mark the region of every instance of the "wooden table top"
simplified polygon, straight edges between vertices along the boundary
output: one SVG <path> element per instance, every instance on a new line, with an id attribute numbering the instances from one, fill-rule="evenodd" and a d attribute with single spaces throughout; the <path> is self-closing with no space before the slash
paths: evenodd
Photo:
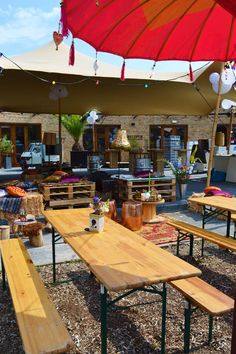
<path id="1" fill-rule="evenodd" d="M 109 290 L 116 291 L 141 287 L 157 283 L 197 276 L 201 274 L 200 270 L 170 253 L 164 250 L 110 219 L 106 217 L 104 231 L 100 233 L 91 233 L 83 230 L 88 226 L 88 216 L 92 209 L 86 208 L 80 209 L 52 210 L 43 212 L 44 215 L 65 240 L 86 264 L 99 281 Z"/>
<path id="2" fill-rule="evenodd" d="M 195 197 L 190 198 L 190 201 L 197 203 L 197 204 L 211 206 L 217 208 L 222 209 L 236 213 L 236 198 L 230 198 L 222 196 L 208 196 L 210 197 L 205 197 L 193 198 Z"/>

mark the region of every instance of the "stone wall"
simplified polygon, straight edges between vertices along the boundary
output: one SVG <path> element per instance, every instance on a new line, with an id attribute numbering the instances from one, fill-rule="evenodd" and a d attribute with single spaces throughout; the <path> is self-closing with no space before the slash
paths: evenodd
<path id="1" fill-rule="evenodd" d="M 196 116 L 106 116 L 100 119 L 97 125 L 115 125 L 120 124 L 122 129 L 127 129 L 127 136 L 136 136 L 143 147 L 147 149 L 149 142 L 149 125 L 188 125 L 188 140 L 209 139 L 211 135 L 213 121 L 214 115 L 208 117 Z M 45 132 L 53 132 L 58 134 L 58 119 L 50 115 L 38 115 L 30 114 L 8 113 L 0 113 L 0 122 L 9 123 L 22 123 L 29 124 L 34 123 L 41 124 L 42 130 L 42 134 Z M 69 162 L 70 160 L 70 152 L 73 144 L 73 140 L 64 128 L 62 126 L 62 136 L 64 143 L 64 161 Z M 220 115 L 219 124 L 229 124 L 229 117 Z M 123 153 L 122 160 L 127 160 L 127 153 Z M 236 124 L 236 119 L 234 119 L 234 123 Z"/>

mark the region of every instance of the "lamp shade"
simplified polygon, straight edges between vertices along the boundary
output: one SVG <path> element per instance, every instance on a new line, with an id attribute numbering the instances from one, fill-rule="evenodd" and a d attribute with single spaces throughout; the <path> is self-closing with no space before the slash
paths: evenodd
<path id="1" fill-rule="evenodd" d="M 127 137 L 127 133 L 126 130 L 120 129 L 119 128 L 115 137 L 111 147 L 114 149 L 125 150 L 130 150 L 131 147 Z"/>
<path id="2" fill-rule="evenodd" d="M 43 136 L 43 144 L 48 145 L 54 145 L 55 147 L 56 143 L 56 133 L 51 133 L 45 132 Z"/>

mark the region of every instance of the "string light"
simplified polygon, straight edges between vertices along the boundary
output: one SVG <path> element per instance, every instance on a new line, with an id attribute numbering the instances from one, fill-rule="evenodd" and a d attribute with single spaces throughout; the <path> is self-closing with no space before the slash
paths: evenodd
<path id="1" fill-rule="evenodd" d="M 22 67 L 2 53 L 0 53 L 0 57 L 2 56 L 7 60 L 9 61 L 25 73 L 43 82 L 51 84 L 55 84 L 70 85 L 74 85 L 82 83 L 89 80 L 95 81 L 96 85 L 100 85 L 102 82 L 102 80 L 95 79 L 94 77 L 89 76 L 79 80 L 71 82 L 53 81 L 49 80 L 39 76 L 28 70 L 23 69 Z M 123 85 L 132 87 L 143 86 L 145 87 L 143 88 L 148 88 L 152 86 L 157 85 L 159 86 L 164 84 L 168 82 L 175 81 L 185 77 L 189 77 L 189 73 L 181 75 L 180 75 L 176 77 L 165 80 L 158 81 L 154 81 L 148 84 L 138 83 L 134 84 L 134 83 L 117 82 L 116 85 Z M 207 63 L 196 69 L 193 71 L 196 72 L 202 69 L 210 64 L 210 62 L 207 62 Z"/>

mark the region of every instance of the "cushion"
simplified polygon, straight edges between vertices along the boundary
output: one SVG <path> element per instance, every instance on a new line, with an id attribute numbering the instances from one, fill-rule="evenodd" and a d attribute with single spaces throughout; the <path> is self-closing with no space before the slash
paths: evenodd
<path id="1" fill-rule="evenodd" d="M 219 190 L 213 190 L 207 195 L 218 196 L 222 196 L 232 198 L 233 196 L 233 195 L 225 191 Z"/>
<path id="2" fill-rule="evenodd" d="M 0 197 L 3 197 L 7 195 L 7 193 L 4 189 L 0 189 Z"/>
<path id="3" fill-rule="evenodd" d="M 59 170 L 57 172 L 56 170 L 53 174 L 53 175 L 58 176 L 64 177 L 69 175 L 67 174 L 69 173 Z"/>
<path id="4" fill-rule="evenodd" d="M 221 190 L 221 188 L 213 186 L 208 186 L 210 187 L 206 187 L 204 190 L 204 193 L 207 194 L 208 194 L 214 190 L 222 191 Z"/>
<path id="5" fill-rule="evenodd" d="M 11 196 L 18 197 L 24 197 L 26 194 L 26 192 L 22 189 L 18 187 L 14 186 L 8 186 L 6 189 L 7 193 Z"/>
<path id="6" fill-rule="evenodd" d="M 42 180 L 44 181 L 41 182 L 52 183 L 56 183 L 60 181 L 61 180 L 61 176 L 60 176 L 53 175 L 49 176 Z"/>
<path id="7" fill-rule="evenodd" d="M 63 177 L 60 182 L 61 183 L 68 183 L 79 182 L 80 180 L 80 178 L 75 176 L 69 176 L 67 177 Z"/>

